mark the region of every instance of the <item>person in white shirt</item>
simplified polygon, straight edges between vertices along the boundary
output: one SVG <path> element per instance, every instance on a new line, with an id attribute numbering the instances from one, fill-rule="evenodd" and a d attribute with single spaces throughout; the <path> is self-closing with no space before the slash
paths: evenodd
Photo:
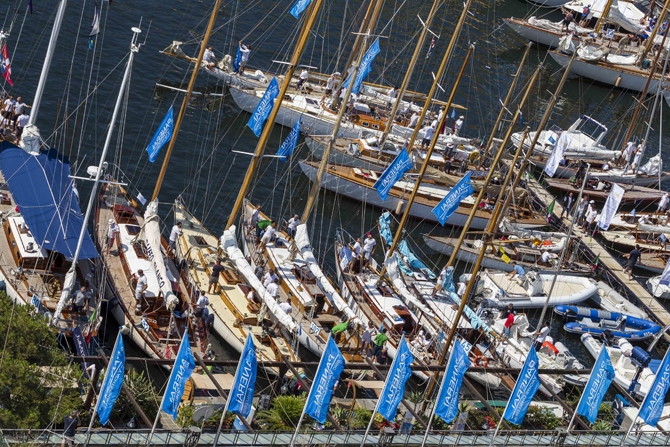
<path id="1" fill-rule="evenodd" d="M 215 66 L 216 65 L 216 61 L 212 46 L 208 46 L 205 51 L 203 56 L 203 60 L 205 63 L 207 68 L 211 68 Z"/>
<path id="2" fill-rule="evenodd" d="M 12 120 L 14 121 L 14 127 L 16 128 L 18 118 L 22 115 L 27 108 L 31 108 L 32 107 L 28 105 L 22 101 L 22 97 L 18 97 L 14 105 L 13 112 L 13 116 Z"/>
<path id="3" fill-rule="evenodd" d="M 278 294 L 278 279 L 275 279 L 274 281 L 269 284 L 266 288 L 267 292 L 274 298 L 276 298 Z"/>
<path id="4" fill-rule="evenodd" d="M 601 169 L 604 171 L 608 171 L 610 168 L 609 162 L 606 161 L 603 165 Z"/>
<path id="5" fill-rule="evenodd" d="M 418 122 L 420 116 L 418 112 L 414 112 L 410 119 L 408 127 L 413 128 L 415 128 Z"/>
<path id="6" fill-rule="evenodd" d="M 388 103 L 389 108 L 392 105 L 393 101 L 397 99 L 398 94 L 399 90 L 395 85 L 394 87 L 387 91 L 387 95 L 390 99 Z"/>
<path id="7" fill-rule="evenodd" d="M 14 111 L 14 107 L 16 103 L 12 95 L 9 95 L 4 102 L 4 106 L 2 112 L 2 121 L 0 124 L 0 129 L 9 128 L 11 122 L 13 118 Z"/>
<path id="8" fill-rule="evenodd" d="M 23 131 L 26 125 L 28 124 L 29 120 L 29 116 L 25 110 L 24 110 L 20 116 L 16 119 L 16 134 L 17 144 L 20 143 Z"/>
<path id="9" fill-rule="evenodd" d="M 631 165 L 631 169 L 632 169 L 634 173 L 639 167 L 644 148 L 644 140 L 642 140 L 642 142 L 638 147 L 635 152 L 633 161 Z"/>
<path id="10" fill-rule="evenodd" d="M 534 335 L 537 335 L 536 342 L 535 340 L 534 347 L 537 352 L 541 349 L 542 345 L 545 341 L 550 331 L 550 326 L 548 321 L 544 321 L 542 328 L 539 331 L 534 333 Z"/>
<path id="11" fill-rule="evenodd" d="M 352 251 L 352 257 L 355 259 L 359 257 L 362 249 L 361 243 L 361 239 L 359 238 L 357 238 Z"/>
<path id="12" fill-rule="evenodd" d="M 594 206 L 590 211 L 589 211 L 586 217 L 585 231 L 590 232 L 594 229 L 595 221 L 597 217 L 598 213 Z"/>
<path id="13" fill-rule="evenodd" d="M 301 222 L 299 217 L 296 213 L 293 218 L 289 219 L 288 224 L 287 226 L 289 231 L 289 235 L 291 238 L 295 238 L 296 231 Z"/>
<path id="14" fill-rule="evenodd" d="M 441 271 L 437 280 L 434 288 L 432 293 L 432 297 L 435 297 L 438 292 L 442 290 L 445 281 L 448 273 L 447 267 L 445 265 Z"/>
<path id="15" fill-rule="evenodd" d="M 293 309 L 291 303 L 290 298 L 287 298 L 285 302 L 280 303 L 280 307 L 285 313 L 290 315 L 292 313 Z"/>
<path id="16" fill-rule="evenodd" d="M 350 274 L 354 271 L 359 272 L 358 268 L 360 267 L 360 255 L 362 250 L 361 239 L 357 238 L 355 243 L 352 249 L 352 258 L 348 266 L 348 270 Z"/>
<path id="17" fill-rule="evenodd" d="M 246 296 L 247 300 L 251 303 L 255 303 L 256 301 L 255 297 L 255 293 L 253 289 L 251 289 Z"/>
<path id="18" fill-rule="evenodd" d="M 264 275 L 263 280 L 263 286 L 267 288 L 271 283 L 275 282 L 278 278 L 273 269 L 271 269 Z"/>
<path id="19" fill-rule="evenodd" d="M 200 317 L 204 311 L 205 308 L 209 305 L 209 301 L 207 296 L 206 295 L 204 290 L 201 290 L 198 298 L 196 303 L 197 307 L 194 313 L 196 316 Z"/>
<path id="20" fill-rule="evenodd" d="M 268 227 L 266 228 L 265 232 L 261 238 L 259 245 L 260 249 L 264 248 L 267 244 L 272 242 L 274 237 L 276 233 L 276 229 L 275 228 L 276 222 L 272 221 Z"/>
<path id="21" fill-rule="evenodd" d="M 372 236 L 372 234 L 368 232 L 364 241 L 363 246 L 363 256 L 366 262 L 369 262 L 376 248 L 376 240 Z"/>
<path id="22" fill-rule="evenodd" d="M 462 298 L 465 293 L 467 288 L 467 284 L 463 282 L 459 282 L 457 285 L 457 295 Z"/>
<path id="23" fill-rule="evenodd" d="M 120 230 L 117 224 L 114 219 L 109 219 L 109 227 L 107 237 L 108 237 L 107 250 L 108 252 L 114 246 L 116 235 L 119 234 Z"/>
<path id="24" fill-rule="evenodd" d="M 621 159 L 627 163 L 625 163 L 626 167 L 629 164 L 630 160 L 635 148 L 635 144 L 633 141 L 629 141 L 624 149 L 622 149 L 621 155 Z"/>
<path id="25" fill-rule="evenodd" d="M 178 221 L 172 228 L 169 238 L 169 247 L 173 252 L 176 248 L 176 244 L 177 240 L 182 234 L 181 227 L 182 229 L 182 223 Z"/>
<path id="26" fill-rule="evenodd" d="M 660 200 L 658 205 L 657 212 L 659 213 L 663 213 L 667 210 L 670 199 L 668 193 L 665 193 Z"/>
<path id="27" fill-rule="evenodd" d="M 302 89 L 304 84 L 306 83 L 309 78 L 309 73 L 307 69 L 303 68 L 300 74 L 297 86 L 298 89 Z"/>
<path id="28" fill-rule="evenodd" d="M 135 277 L 136 281 L 135 296 L 137 303 L 141 303 L 144 298 L 145 293 L 148 287 L 147 277 L 144 274 L 142 269 L 139 269 Z"/>
<path id="29" fill-rule="evenodd" d="M 428 147 L 430 144 L 433 136 L 435 132 L 435 128 L 431 126 L 427 126 L 423 128 L 424 132 L 424 136 L 421 143 L 421 147 Z"/>
<path id="30" fill-rule="evenodd" d="M 455 122 L 453 127 L 453 131 L 454 135 L 458 135 L 463 125 L 464 121 L 464 116 L 460 116 Z"/>
<path id="31" fill-rule="evenodd" d="M 239 44 L 239 50 L 241 55 L 240 60 L 240 64 L 238 73 L 242 75 L 249 59 L 249 58 L 252 47 L 249 44 L 248 46 L 244 45 L 242 41 L 240 41 Z"/>
<path id="32" fill-rule="evenodd" d="M 541 256 L 541 262 L 548 265 L 550 264 L 551 254 L 549 251 L 544 251 Z"/>
<path id="33" fill-rule="evenodd" d="M 335 83 L 336 75 L 335 73 L 330 76 L 326 82 L 325 88 L 325 92 L 320 101 L 323 105 L 323 103 L 328 96 L 332 95 Z"/>
<path id="34" fill-rule="evenodd" d="M 261 205 L 257 205 L 255 209 L 253 210 L 251 218 L 249 224 L 251 228 L 256 228 L 260 215 Z"/>

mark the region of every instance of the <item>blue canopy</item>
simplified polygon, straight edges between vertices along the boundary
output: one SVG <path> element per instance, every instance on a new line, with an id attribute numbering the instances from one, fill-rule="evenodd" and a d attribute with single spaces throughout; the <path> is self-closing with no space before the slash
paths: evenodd
<path id="1" fill-rule="evenodd" d="M 84 219 L 73 186 L 73 181 L 70 177 L 70 165 L 67 157 L 60 156 L 55 149 L 37 156 L 30 154 L 8 142 L 1 142 L 0 147 L 0 167 L 15 202 L 36 241 L 42 248 L 60 253 L 69 258 L 73 258 Z M 86 231 L 79 258 L 86 259 L 95 258 L 99 256 L 88 231 Z"/>

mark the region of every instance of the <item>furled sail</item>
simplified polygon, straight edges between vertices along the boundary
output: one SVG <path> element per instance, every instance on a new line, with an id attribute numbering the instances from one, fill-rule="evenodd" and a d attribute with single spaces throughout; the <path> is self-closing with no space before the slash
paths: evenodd
<path id="1" fill-rule="evenodd" d="M 145 222 L 143 229 L 147 253 L 147 258 L 150 262 L 153 268 L 159 288 L 163 295 L 165 303 L 168 308 L 179 300 L 174 294 L 171 282 L 167 272 L 161 249 L 161 239 L 160 222 L 157 213 L 158 203 L 158 199 L 153 200 L 155 201 L 150 202 L 144 216 Z"/>

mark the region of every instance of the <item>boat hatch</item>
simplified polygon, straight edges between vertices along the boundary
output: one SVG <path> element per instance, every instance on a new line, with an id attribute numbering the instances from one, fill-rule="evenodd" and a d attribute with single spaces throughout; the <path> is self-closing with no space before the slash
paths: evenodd
<path id="1" fill-rule="evenodd" d="M 404 306 L 400 305 L 393 306 L 393 308 L 403 321 L 402 331 L 408 334 L 412 334 L 414 331 L 416 325 L 412 316 L 408 309 Z"/>
<path id="2" fill-rule="evenodd" d="M 125 225 L 124 227 L 128 235 L 133 236 L 134 236 L 138 235 L 141 231 L 141 227 L 136 225 Z"/>
<path id="3" fill-rule="evenodd" d="M 389 297 L 393 296 L 393 294 L 390 288 L 386 285 L 379 285 L 377 288 L 380 293 L 385 297 Z"/>
<path id="4" fill-rule="evenodd" d="M 191 244 L 195 246 L 202 247 L 208 247 L 209 245 L 205 239 L 201 236 L 191 236 L 190 239 Z"/>
<path id="5" fill-rule="evenodd" d="M 308 105 L 310 105 L 316 108 L 319 108 L 319 103 L 317 100 L 307 97 L 305 99 Z"/>

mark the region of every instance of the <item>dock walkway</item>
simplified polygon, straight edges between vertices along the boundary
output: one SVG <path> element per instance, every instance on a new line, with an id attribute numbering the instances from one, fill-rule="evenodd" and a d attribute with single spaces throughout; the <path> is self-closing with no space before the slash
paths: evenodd
<path id="1" fill-rule="evenodd" d="M 600 242 L 583 231 L 575 225 L 573 228 L 573 234 L 580 238 L 582 243 L 586 247 L 592 252 L 594 259 L 598 258 L 600 264 L 604 265 L 614 276 L 617 282 L 624 286 L 631 294 L 623 293 L 630 299 L 632 294 L 636 299 L 632 299 L 633 302 L 641 303 L 646 309 L 651 318 L 655 320 L 664 327 L 670 324 L 670 314 L 646 288 L 634 279 L 630 279 L 628 274 L 623 272 L 623 266 L 608 251 Z M 534 178 L 528 179 L 528 189 L 544 206 L 548 207 L 555 198 Z M 553 218 L 559 218 L 563 211 L 562 202 L 557 197 L 553 210 L 555 216 Z M 570 227 L 571 221 L 567 218 L 559 219 L 566 228 Z M 666 339 L 670 340 L 666 333 Z"/>

